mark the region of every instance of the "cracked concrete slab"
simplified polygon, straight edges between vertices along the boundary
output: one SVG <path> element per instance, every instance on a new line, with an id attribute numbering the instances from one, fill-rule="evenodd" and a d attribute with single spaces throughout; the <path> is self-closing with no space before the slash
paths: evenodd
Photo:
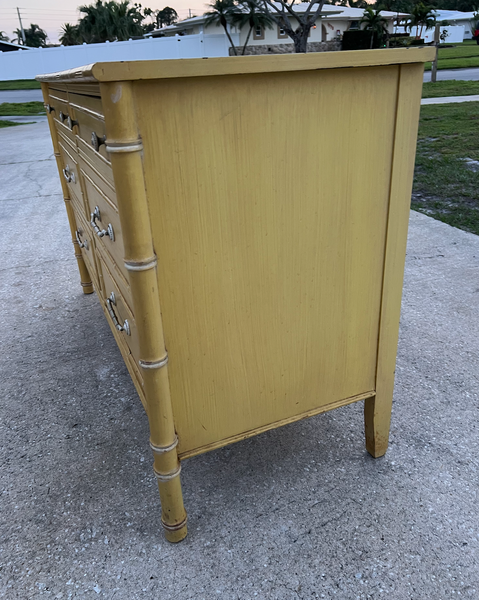
<path id="1" fill-rule="evenodd" d="M 0 165 L 18 159 L 9 172 L 27 194 L 0 202 L 1 269 L 0 304 L 0 398 L 1 519 L 0 524 L 0 597 L 10 599 L 41 598 L 201 600 L 243 600 L 340 599 L 449 600 L 454 597 L 477 598 L 479 594 L 478 470 L 479 238 L 412 211 L 411 215 L 390 446 L 386 457 L 374 460 L 365 453 L 361 404 L 345 407 L 183 462 L 183 489 L 189 516 L 189 537 L 180 545 L 169 545 L 162 537 L 156 482 L 152 474 L 147 420 L 97 300 L 81 292 L 61 195 L 36 196 L 39 187 L 60 190 L 46 125 L 41 124 L 0 131 Z M 25 171 L 20 159 L 43 160 L 43 170 L 30 170 L 38 179 L 20 180 Z"/>

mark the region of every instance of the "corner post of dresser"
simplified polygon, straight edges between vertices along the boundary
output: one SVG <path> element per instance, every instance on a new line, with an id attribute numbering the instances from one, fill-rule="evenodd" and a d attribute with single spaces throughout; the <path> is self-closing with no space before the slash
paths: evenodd
<path id="1" fill-rule="evenodd" d="M 398 66 L 398 87 L 395 118 L 395 128 L 390 185 L 385 255 L 379 328 L 375 396 L 365 400 L 364 412 L 366 449 L 375 458 L 385 455 L 388 447 L 396 362 L 404 271 L 411 196 L 414 170 L 414 162 L 409 157 L 415 156 L 424 65 L 413 63 Z"/>
<path id="2" fill-rule="evenodd" d="M 62 159 L 59 149 L 58 138 L 52 114 L 55 110 L 55 106 L 50 103 L 49 92 L 49 88 L 47 83 L 42 82 L 41 85 L 53 147 L 61 184 L 63 197 L 65 204 L 75 255 L 80 275 L 80 281 L 84 294 L 90 294 L 94 292 L 91 277 L 84 262 L 77 236 L 77 226 L 73 208 L 71 202 L 69 191 L 63 176 L 65 166 Z"/>
<path id="3" fill-rule="evenodd" d="M 180 542 L 187 534 L 187 518 L 183 503 L 180 476 L 181 467 L 177 450 L 178 439 L 175 431 L 168 373 L 168 356 L 165 345 L 157 279 L 157 258 L 154 250 L 143 169 L 143 147 L 135 111 L 134 82 L 119 82 L 100 83 L 106 128 L 106 148 L 109 153 L 113 172 L 125 251 L 124 261 L 128 273 L 139 342 L 139 365 L 142 371 L 150 431 L 150 444 L 154 458 L 154 472 L 157 478 L 162 508 L 162 521 L 167 541 Z"/>

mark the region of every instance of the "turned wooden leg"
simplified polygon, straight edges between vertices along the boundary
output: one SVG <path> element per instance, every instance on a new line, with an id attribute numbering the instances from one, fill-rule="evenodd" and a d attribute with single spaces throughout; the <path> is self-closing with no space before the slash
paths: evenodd
<path id="1" fill-rule="evenodd" d="M 391 414 L 392 402 L 392 396 L 389 398 L 379 398 L 377 395 L 365 400 L 364 411 L 366 446 L 367 451 L 375 458 L 382 456 L 386 453 L 388 446 Z"/>

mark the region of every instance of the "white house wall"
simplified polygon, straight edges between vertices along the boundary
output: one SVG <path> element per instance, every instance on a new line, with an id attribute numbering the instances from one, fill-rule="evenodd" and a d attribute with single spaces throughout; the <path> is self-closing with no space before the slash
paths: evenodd
<path id="1" fill-rule="evenodd" d="M 54 48 L 43 48 L 12 52 L 0 52 L 0 80 L 31 79 L 39 74 L 53 72 L 78 67 L 96 62 L 104 62 L 128 60 L 141 60 L 215 57 L 228 56 L 229 44 L 224 34 L 214 35 L 200 35 L 189 36 L 134 40 L 119 42 L 60 47 Z M 234 43 L 239 43 L 239 37 L 237 33 L 232 35 Z"/>

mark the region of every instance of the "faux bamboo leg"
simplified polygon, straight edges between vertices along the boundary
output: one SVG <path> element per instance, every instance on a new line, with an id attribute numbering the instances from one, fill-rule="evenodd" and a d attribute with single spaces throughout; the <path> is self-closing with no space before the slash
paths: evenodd
<path id="1" fill-rule="evenodd" d="M 156 269 L 157 261 L 153 245 L 143 171 L 142 144 L 138 129 L 132 84 L 127 82 L 101 84 L 101 88 L 107 133 L 106 148 L 110 155 L 116 190 L 125 251 L 125 266 L 128 272 L 138 332 L 140 356 L 139 365 L 142 371 L 150 430 L 150 443 L 154 456 L 154 472 L 157 478 L 162 510 L 162 521 L 167 541 L 180 542 L 187 534 L 187 517 L 183 502 L 180 478 L 181 468 L 177 452 L 178 441 L 175 430 L 168 375 L 168 356 L 165 347 Z"/>
<path id="2" fill-rule="evenodd" d="M 388 446 L 391 413 L 392 401 L 392 396 L 388 398 L 379 398 L 377 395 L 365 400 L 364 411 L 366 446 L 367 451 L 375 458 L 381 457 L 386 453 Z"/>
<path id="3" fill-rule="evenodd" d="M 64 165 L 59 150 L 57 135 L 51 112 L 55 107 L 51 107 L 47 112 L 48 121 L 54 150 L 54 154 L 56 161 L 61 183 L 63 196 L 66 208 L 72 238 L 72 242 L 74 246 L 74 252 L 80 274 L 80 281 L 84 294 L 90 294 L 94 292 L 91 278 L 84 261 L 76 236 L 76 221 L 70 199 L 69 191 L 63 177 L 63 173 Z M 48 88 L 47 84 L 41 83 L 45 106 L 49 106 Z"/>

